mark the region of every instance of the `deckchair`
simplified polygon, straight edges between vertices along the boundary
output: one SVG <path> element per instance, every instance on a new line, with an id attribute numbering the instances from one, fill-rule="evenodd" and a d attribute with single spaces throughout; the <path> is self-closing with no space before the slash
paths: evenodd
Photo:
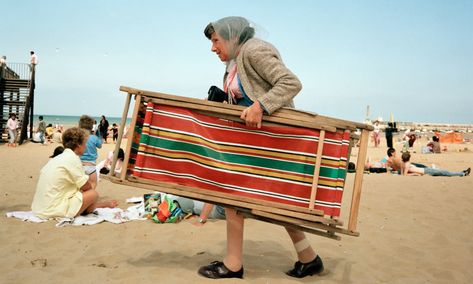
<path id="1" fill-rule="evenodd" d="M 247 217 L 295 228 L 311 233 L 340 240 L 338 233 L 354 236 L 360 235 L 356 230 L 362 184 L 363 169 L 371 126 L 354 122 L 332 118 L 298 110 L 283 108 L 269 116 L 264 116 L 262 129 L 246 127 L 240 118 L 243 107 L 204 100 L 136 89 L 123 86 L 119 89 L 127 94 L 111 173 L 113 173 L 132 99 L 134 103 L 131 123 L 128 129 L 124 163 L 120 176 L 108 176 L 112 182 L 168 193 L 234 208 Z M 347 227 L 343 227 L 340 217 L 348 163 L 355 139 L 359 140 L 357 163 Z M 354 133 L 361 130 L 360 136 Z"/>

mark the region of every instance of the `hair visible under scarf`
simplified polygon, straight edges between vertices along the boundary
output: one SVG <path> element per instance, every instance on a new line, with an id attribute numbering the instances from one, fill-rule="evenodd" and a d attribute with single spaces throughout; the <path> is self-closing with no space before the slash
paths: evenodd
<path id="1" fill-rule="evenodd" d="M 242 17 L 232 16 L 230 17 L 226 17 L 210 23 L 207 25 L 204 31 L 205 36 L 210 40 L 212 33 L 216 32 L 218 34 L 224 39 L 228 41 L 227 44 L 227 49 L 229 53 L 230 60 L 236 58 L 237 52 L 240 46 L 250 39 L 254 37 L 255 33 L 255 30 L 247 19 Z"/>

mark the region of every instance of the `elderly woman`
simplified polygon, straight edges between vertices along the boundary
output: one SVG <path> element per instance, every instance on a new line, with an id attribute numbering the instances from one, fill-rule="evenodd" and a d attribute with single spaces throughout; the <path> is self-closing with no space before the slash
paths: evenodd
<path id="1" fill-rule="evenodd" d="M 240 115 L 248 127 L 261 128 L 263 114 L 270 115 L 281 107 L 294 107 L 293 97 L 297 95 L 301 89 L 301 84 L 297 77 L 285 66 L 276 48 L 270 44 L 254 37 L 255 30 L 245 18 L 239 17 L 226 17 L 207 25 L 204 31 L 205 36 L 212 41 L 212 50 L 226 65 L 226 71 L 224 77 L 224 89 L 228 94 L 230 103 L 247 106 Z M 227 224 L 227 249 L 225 258 L 221 261 L 214 261 L 209 265 L 201 267 L 198 272 L 202 276 L 215 279 L 222 278 L 243 278 L 242 252 L 243 248 L 243 236 L 244 218 L 233 209 L 225 209 Z M 324 268 L 321 258 L 316 254 L 307 240 L 303 232 L 290 228 L 286 228 L 297 252 L 298 260 L 293 268 L 286 273 L 291 276 L 300 278 L 322 272 Z"/>

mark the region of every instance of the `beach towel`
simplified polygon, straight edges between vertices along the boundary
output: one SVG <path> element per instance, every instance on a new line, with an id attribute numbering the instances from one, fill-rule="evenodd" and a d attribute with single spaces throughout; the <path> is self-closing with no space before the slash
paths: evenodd
<path id="1" fill-rule="evenodd" d="M 31 211 L 15 211 L 13 212 L 7 212 L 6 215 L 7 218 L 16 218 L 21 220 L 24 221 L 36 223 L 46 222 L 47 220 L 40 218 L 37 216 Z"/>
<path id="2" fill-rule="evenodd" d="M 98 208 L 92 213 L 71 218 L 52 218 L 58 222 L 55 226 L 60 227 L 71 225 L 76 226 L 89 225 L 93 225 L 101 223 L 105 221 L 111 223 L 118 224 L 134 220 L 146 220 L 143 203 L 141 203 L 130 207 L 125 210 L 118 208 Z M 31 211 L 16 211 L 12 212 L 7 212 L 5 217 L 12 218 L 16 218 L 25 221 L 39 223 L 48 221 L 48 219 L 43 219 L 37 216 Z"/>

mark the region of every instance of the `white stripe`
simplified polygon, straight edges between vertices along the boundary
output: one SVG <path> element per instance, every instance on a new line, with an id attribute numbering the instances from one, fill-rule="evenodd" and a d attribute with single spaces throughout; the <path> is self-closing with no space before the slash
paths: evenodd
<path id="1" fill-rule="evenodd" d="M 222 172 L 229 173 L 237 175 L 241 175 L 249 177 L 258 178 L 263 178 L 268 180 L 272 180 L 276 181 L 305 186 L 312 187 L 306 183 L 290 180 L 281 179 L 273 177 L 263 176 L 258 175 L 249 173 L 243 173 L 225 169 L 211 167 L 204 164 L 201 164 L 192 160 L 183 159 L 179 158 L 173 158 L 173 159 L 161 156 L 159 156 L 160 158 L 171 161 L 184 161 L 198 165 L 205 168 Z M 141 155 L 149 157 L 156 157 L 154 156 L 146 153 L 140 152 L 140 156 Z"/>

